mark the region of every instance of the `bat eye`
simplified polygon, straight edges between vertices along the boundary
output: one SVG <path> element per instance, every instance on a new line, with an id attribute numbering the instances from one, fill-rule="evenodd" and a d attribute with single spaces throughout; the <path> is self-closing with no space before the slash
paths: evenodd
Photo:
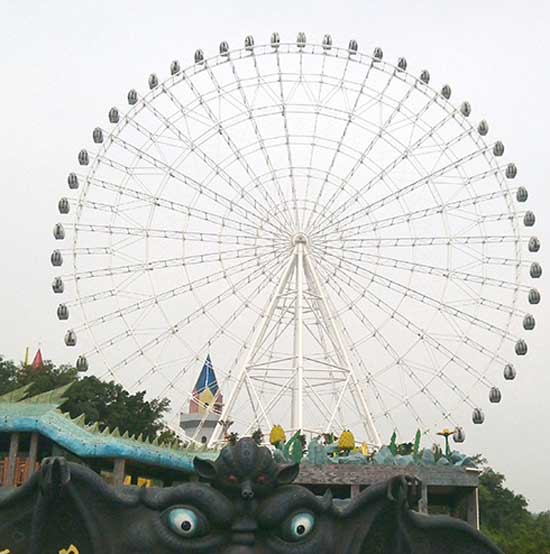
<path id="1" fill-rule="evenodd" d="M 165 520 L 168 526 L 172 531 L 180 536 L 187 538 L 194 538 L 206 534 L 208 531 L 208 525 L 206 520 L 200 512 L 190 508 L 179 507 L 177 508 L 173 508 L 166 512 L 165 516 Z"/>
<path id="2" fill-rule="evenodd" d="M 283 537 L 292 542 L 300 541 L 311 533 L 315 526 L 315 518 L 313 514 L 309 512 L 300 512 L 295 514 L 284 523 L 283 528 Z"/>

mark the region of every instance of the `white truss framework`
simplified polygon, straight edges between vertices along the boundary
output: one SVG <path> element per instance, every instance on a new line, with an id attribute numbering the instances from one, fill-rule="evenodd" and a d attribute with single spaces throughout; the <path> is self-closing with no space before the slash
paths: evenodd
<path id="1" fill-rule="evenodd" d="M 299 233 L 293 237 L 291 254 L 277 285 L 261 317 L 261 323 L 239 366 L 238 377 L 221 415 L 223 421 L 232 420 L 237 399 L 245 389 L 251 394 L 253 405 L 257 399 L 258 407 L 255 418 L 244 432 L 249 433 L 264 424 L 270 429 L 275 421 L 270 414 L 278 404 L 285 400 L 285 391 L 291 398 L 289 432 L 306 430 L 313 434 L 330 433 L 334 428 L 345 429 L 345 423 L 338 418 L 343 399 L 348 396 L 353 399 L 357 414 L 362 422 L 366 439 L 372 445 L 379 446 L 381 441 L 368 406 L 367 400 L 350 360 L 350 346 L 346 343 L 343 326 L 330 303 L 329 298 L 321 282 L 305 234 Z M 292 336 L 294 349 L 292 357 L 274 358 L 265 355 L 273 349 L 273 343 L 280 338 L 273 331 L 277 324 L 276 315 L 278 310 L 291 312 L 291 318 L 294 323 Z M 308 355 L 304 347 L 306 333 L 313 335 L 318 333 L 327 339 L 321 342 L 322 352 Z M 312 396 L 310 406 L 318 409 L 319 413 L 313 413 L 313 420 L 322 421 L 325 417 L 325 423 L 316 427 L 306 427 L 304 417 L 305 395 Z M 274 393 L 268 402 L 260 400 L 260 395 L 256 389 L 256 381 L 268 381 L 276 385 Z M 328 388 L 337 400 L 327 409 L 318 393 Z M 310 329 L 304 318 L 304 311 L 307 306 L 314 315 L 313 322 L 316 330 Z M 213 445 L 222 438 L 222 430 L 220 425 L 210 441 Z"/>

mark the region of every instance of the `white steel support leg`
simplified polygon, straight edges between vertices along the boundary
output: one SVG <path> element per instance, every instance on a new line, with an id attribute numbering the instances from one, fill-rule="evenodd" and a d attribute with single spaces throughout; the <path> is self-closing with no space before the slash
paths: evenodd
<path id="1" fill-rule="evenodd" d="M 295 389 L 294 393 L 295 397 L 295 410 L 293 411 L 292 426 L 294 430 L 299 430 L 303 429 L 303 414 L 304 354 L 303 348 L 304 332 L 303 312 L 304 306 L 304 259 L 304 243 L 298 242 L 295 249 L 296 265 L 295 263 L 296 277 L 295 320 L 294 352 L 295 358 L 294 362 L 295 372 Z"/>
<path id="2" fill-rule="evenodd" d="M 372 419 L 372 416 L 368 407 L 366 399 L 359 385 L 351 364 L 348 352 L 344 341 L 335 319 L 334 315 L 322 286 L 315 268 L 314 263 L 307 249 L 304 258 L 304 264 L 307 275 L 311 277 L 314 285 L 316 294 L 319 296 L 326 323 L 329 328 L 330 333 L 336 341 L 335 347 L 342 358 L 341 363 L 348 370 L 351 382 L 350 391 L 359 413 L 365 418 L 363 422 L 367 435 L 369 441 L 376 445 L 381 445 L 380 437 Z"/>
<path id="3" fill-rule="evenodd" d="M 227 402 L 224 406 L 220 417 L 220 421 L 224 421 L 228 414 L 231 414 L 240 391 L 247 377 L 247 369 L 258 347 L 262 342 L 274 313 L 276 307 L 280 297 L 286 287 L 295 267 L 296 261 L 295 255 L 292 255 L 282 275 L 275 292 L 269 301 L 266 309 L 263 313 L 263 322 L 258 327 L 255 333 L 249 349 L 248 349 L 240 366 L 238 373 L 237 381 L 231 393 Z M 218 425 L 214 431 L 209 442 L 210 446 L 214 444 L 220 439 L 220 435 L 222 431 L 222 426 Z M 270 422 L 266 421 L 267 425 L 270 426 Z"/>

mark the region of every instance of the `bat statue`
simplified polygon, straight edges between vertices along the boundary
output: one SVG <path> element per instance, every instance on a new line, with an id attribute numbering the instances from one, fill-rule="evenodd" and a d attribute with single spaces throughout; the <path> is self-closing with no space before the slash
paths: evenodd
<path id="1" fill-rule="evenodd" d="M 497 554 L 501 551 L 481 534 L 464 522 L 451 517 L 423 515 L 409 509 L 420 483 L 408 477 L 394 478 L 383 484 L 371 486 L 345 504 L 334 502 L 329 492 L 319 497 L 303 486 L 292 484 L 299 471 L 299 465 L 276 464 L 269 448 L 259 446 L 252 438 L 244 438 L 223 448 L 216 462 L 195 458 L 195 469 L 201 480 L 167 488 L 111 487 L 91 470 L 81 465 L 66 462 L 63 458 L 48 458 L 25 485 L 16 489 L 0 489 L 0 554 Z"/>

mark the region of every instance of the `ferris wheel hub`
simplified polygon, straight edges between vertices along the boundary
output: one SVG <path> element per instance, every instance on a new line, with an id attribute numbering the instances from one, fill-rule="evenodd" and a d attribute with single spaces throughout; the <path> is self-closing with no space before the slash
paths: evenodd
<path id="1" fill-rule="evenodd" d="M 291 241 L 292 245 L 295 246 L 299 244 L 307 245 L 309 242 L 307 235 L 301 232 L 300 232 L 293 235 Z"/>

